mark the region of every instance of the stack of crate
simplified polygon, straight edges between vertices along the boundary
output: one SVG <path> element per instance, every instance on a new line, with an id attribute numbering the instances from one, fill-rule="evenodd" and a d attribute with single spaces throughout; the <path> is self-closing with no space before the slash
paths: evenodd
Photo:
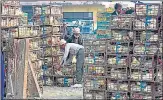
<path id="1" fill-rule="evenodd" d="M 107 41 L 107 57 L 106 55 L 107 61 L 107 74 L 106 72 L 107 78 L 107 88 L 106 95 L 107 99 L 129 99 L 129 94 L 128 96 L 129 88 L 129 76 L 128 78 L 129 66 L 130 62 L 129 61 L 129 56 L 132 47 L 130 43 L 132 41 L 133 37 L 132 27 L 132 23 L 134 16 L 128 15 L 121 15 L 117 16 L 112 16 L 111 29 L 111 35 L 112 33 L 111 39 Z"/>
<path id="2" fill-rule="evenodd" d="M 102 60 L 106 62 L 94 66 L 97 62 L 97 52 L 98 49 L 102 49 L 102 44 L 93 47 L 94 42 L 90 40 L 86 41 L 85 39 L 85 52 L 86 57 L 84 75 L 84 98 L 87 99 L 89 98 L 94 99 L 162 99 L 162 64 L 163 66 L 162 53 L 163 46 L 162 44 L 163 40 L 162 36 L 163 32 L 162 33 L 163 25 L 161 19 L 161 25 L 159 25 L 158 19 L 160 12 L 160 4 L 136 4 L 135 9 L 135 16 L 131 15 L 124 15 L 112 16 L 111 29 L 111 39 L 106 40 L 104 60 Z M 96 67 L 100 65 L 104 67 L 102 67 L 105 71 L 102 73 L 97 75 Z M 88 58 L 88 55 L 93 56 Z M 94 69 L 96 71 L 91 71 Z M 102 42 L 101 40 L 98 42 Z M 104 84 L 101 83 L 104 82 Z"/>
<path id="3" fill-rule="evenodd" d="M 106 82 L 106 78 L 105 74 L 106 68 L 106 58 L 105 60 L 106 52 L 106 42 L 108 42 L 104 39 L 95 39 L 89 40 L 91 39 L 86 40 L 85 38 L 84 42 L 85 52 L 85 58 L 84 75 L 83 79 L 84 83 L 84 99 L 105 99 Z"/>
<path id="4" fill-rule="evenodd" d="M 158 99 L 163 99 L 163 92 L 162 92 L 163 90 L 162 83 L 163 85 L 162 81 L 163 83 L 162 78 L 163 67 L 162 69 L 163 65 L 163 57 L 162 53 L 163 49 L 163 43 L 162 45 L 163 41 L 163 3 L 162 1 L 162 6 L 160 7 L 161 9 L 161 14 L 160 12 L 161 16 L 159 16 L 159 36 L 160 34 L 159 43 L 159 49 L 157 61 L 157 75 L 156 73 L 157 78 L 158 79 L 156 79 L 158 83 L 155 88 L 156 88 L 156 90 L 155 95 L 156 93 L 155 98 Z"/>
<path id="5" fill-rule="evenodd" d="M 155 87 L 159 79 L 158 78 L 158 74 L 160 70 L 160 67 L 159 67 L 157 62 L 159 57 L 160 38 L 160 34 L 158 32 L 159 26 L 158 21 L 158 17 L 160 13 L 160 4 L 136 4 L 135 9 L 135 19 L 133 25 L 134 34 L 133 49 L 133 54 L 131 55 L 130 73 L 131 99 L 155 99 L 155 91 L 156 87 Z"/>
<path id="6" fill-rule="evenodd" d="M 54 77 L 56 76 L 54 76 L 58 66 L 56 66 L 60 64 L 60 60 L 62 55 L 60 52 L 60 50 L 59 43 L 61 34 L 62 20 L 63 15 L 62 14 L 62 8 L 61 6 L 51 5 L 36 5 L 38 6 L 33 6 L 34 13 L 33 20 L 33 26 L 36 31 L 34 32 L 37 33 L 35 39 L 34 37 L 32 41 L 31 39 L 31 46 L 33 46 L 40 49 L 36 50 L 38 49 L 33 50 L 37 59 L 42 61 L 42 65 L 40 64 L 41 65 L 40 68 L 42 68 L 42 72 L 44 85 L 54 85 L 55 82 Z"/>

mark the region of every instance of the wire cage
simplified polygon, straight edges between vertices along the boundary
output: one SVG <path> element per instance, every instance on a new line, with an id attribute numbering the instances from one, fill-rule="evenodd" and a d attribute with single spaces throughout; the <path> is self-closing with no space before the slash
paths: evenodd
<path id="1" fill-rule="evenodd" d="M 93 40 L 86 40 L 82 41 L 85 43 L 83 43 L 85 48 L 85 52 L 105 52 L 106 50 L 105 46 L 106 48 L 106 39 L 95 39 Z"/>
<path id="2" fill-rule="evenodd" d="M 107 63 L 108 67 L 112 67 L 117 68 L 115 67 L 125 68 L 129 66 L 129 55 L 121 54 L 110 54 L 108 55 L 107 56 Z"/>
<path id="3" fill-rule="evenodd" d="M 152 55 L 157 54 L 157 53 L 159 49 L 159 48 L 158 44 L 152 44 L 148 42 L 147 43 L 141 44 L 135 44 L 134 42 L 133 53 L 133 54 L 137 55 L 136 54 L 140 55 L 141 54 L 145 54 Z"/>
<path id="4" fill-rule="evenodd" d="M 83 95 L 83 99 L 105 99 L 106 96 L 104 95 L 106 95 L 105 92 L 106 91 L 93 91 L 84 89 L 83 93 L 84 91 Z"/>
<path id="5" fill-rule="evenodd" d="M 130 50 L 131 50 L 130 43 L 131 42 L 118 42 L 112 41 L 108 41 L 107 46 L 107 54 L 129 54 Z"/>
<path id="6" fill-rule="evenodd" d="M 93 90 L 106 90 L 106 80 L 105 76 L 84 76 L 84 89 Z"/>
<path id="7" fill-rule="evenodd" d="M 31 62 L 35 62 L 39 60 L 40 56 L 40 51 L 35 50 L 37 51 L 32 51 L 32 49 L 29 53 L 29 55 Z"/>
<path id="8" fill-rule="evenodd" d="M 94 52 L 96 53 L 90 53 L 92 54 L 88 53 L 90 54 L 85 53 L 85 64 L 86 66 L 95 65 L 105 65 L 105 54 L 103 53 L 98 53 Z"/>
<path id="9" fill-rule="evenodd" d="M 43 30 L 44 32 L 44 36 L 45 34 L 48 35 L 52 35 L 53 34 L 52 31 L 53 33 L 53 28 L 50 26 L 43 26 L 45 27 L 40 27 L 39 32 L 40 30 L 41 35 L 43 35 Z"/>
<path id="10" fill-rule="evenodd" d="M 57 76 L 57 73 L 58 75 L 69 76 L 74 76 L 76 73 L 76 68 L 74 63 L 72 66 L 68 66 L 62 67 L 58 70 L 61 72 L 58 73 L 58 71 L 55 71 Z"/>
<path id="11" fill-rule="evenodd" d="M 56 56 L 56 57 L 61 55 L 60 50 L 60 48 L 56 46 L 54 47 L 47 47 L 44 51 L 44 55 L 42 51 L 42 58 L 43 56 L 47 57 L 52 56 Z"/>
<path id="12" fill-rule="evenodd" d="M 152 95 L 151 94 L 143 93 L 131 93 L 131 99 L 143 99 L 152 100 Z"/>
<path id="13" fill-rule="evenodd" d="M 147 31 L 136 31 L 134 35 L 134 43 L 144 43 L 148 42 L 152 44 L 155 44 L 153 43 L 158 44 L 159 39 L 160 41 L 160 36 L 157 32 Z"/>
<path id="14" fill-rule="evenodd" d="M 115 92 L 128 92 L 129 90 L 129 85 L 128 81 L 121 81 L 117 80 L 119 81 L 115 80 L 112 80 L 108 79 L 107 82 L 107 91 L 112 92 L 110 91 Z"/>
<path id="15" fill-rule="evenodd" d="M 85 70 L 84 74 L 88 76 L 105 76 L 105 70 L 106 66 L 104 65 L 99 66 L 101 65 L 85 65 L 84 69 L 85 67 L 84 72 Z"/>
<path id="16" fill-rule="evenodd" d="M 128 93 L 126 92 L 122 92 L 116 91 L 118 92 L 107 92 L 106 95 L 107 95 L 107 99 L 112 100 L 116 99 L 121 100 L 125 100 L 129 99 Z"/>
<path id="17" fill-rule="evenodd" d="M 32 50 L 39 50 L 40 49 L 39 45 L 39 41 L 40 42 L 42 41 L 38 38 L 33 38 L 29 40 L 29 49 Z"/>
<path id="18" fill-rule="evenodd" d="M 43 84 L 47 86 L 51 86 L 54 85 L 54 77 L 52 76 L 48 76 L 44 75 L 41 80 L 43 80 Z"/>
<path id="19" fill-rule="evenodd" d="M 72 75 L 72 77 L 65 76 L 63 77 L 55 77 L 56 82 L 55 80 L 54 83 L 54 85 L 62 87 L 68 87 L 74 84 L 75 83 L 75 79 Z"/>
<path id="20" fill-rule="evenodd" d="M 160 15 L 160 4 L 150 4 L 152 3 L 148 4 L 142 3 L 139 3 L 135 4 L 135 12 L 137 16 L 158 16 L 159 13 Z"/>
<path id="21" fill-rule="evenodd" d="M 52 66 L 49 66 L 42 68 L 44 71 L 44 76 L 50 76 L 54 75 L 54 70 Z"/>
<path id="22" fill-rule="evenodd" d="M 162 54 L 163 46 L 162 40 L 159 44 L 160 44 L 159 47 L 159 52 L 157 53 Z"/>
<path id="23" fill-rule="evenodd" d="M 124 42 L 132 40 L 133 38 L 134 33 L 132 31 L 126 30 L 113 30 L 111 31 L 112 37 L 112 39 L 110 40 L 117 41 L 126 41 Z"/>
<path id="24" fill-rule="evenodd" d="M 41 39 L 44 40 L 40 42 L 40 46 L 59 46 L 60 36 L 55 36 L 51 37 L 47 37 Z"/>
<path id="25" fill-rule="evenodd" d="M 60 15 L 45 15 L 47 16 L 43 16 L 45 17 L 44 22 L 45 20 L 44 25 L 45 25 L 49 26 L 50 25 L 57 26 L 61 26 L 62 24 L 62 18 L 63 20 L 62 15 L 58 16 Z M 42 23 L 42 19 L 41 21 L 40 16 L 36 16 L 33 18 L 34 22 L 33 25 L 43 25 Z"/>
<path id="26" fill-rule="evenodd" d="M 130 15 L 120 15 L 116 16 L 112 16 L 111 21 L 111 27 L 110 25 L 111 29 L 126 29 L 131 30 L 132 28 L 132 22 L 134 18 L 134 16 Z"/>
<path id="27" fill-rule="evenodd" d="M 152 17 L 147 16 L 149 17 L 136 17 L 133 24 L 134 24 L 133 27 L 134 30 L 157 30 L 158 28 L 158 18 Z"/>
<path id="28" fill-rule="evenodd" d="M 160 66 L 156 69 L 155 78 L 156 83 L 157 82 L 161 82 L 161 84 L 163 79 L 161 78 L 163 78 L 162 75 L 162 67 Z"/>
<path id="29" fill-rule="evenodd" d="M 14 34 L 15 32 L 14 37 L 15 38 L 23 38 L 32 36 L 30 28 L 31 30 L 31 27 L 26 26 L 28 27 L 22 26 L 20 26 L 16 29 L 11 31 L 15 31 Z"/>
<path id="30" fill-rule="evenodd" d="M 156 64 L 157 60 L 156 60 L 154 55 L 131 55 L 130 66 L 131 69 L 137 68 L 136 69 L 140 68 L 141 70 L 141 68 L 152 69 L 156 67 L 157 63 Z"/>
<path id="31" fill-rule="evenodd" d="M 162 85 L 162 81 L 161 83 L 156 85 L 155 90 L 156 90 L 154 94 L 155 94 L 155 99 L 159 99 L 158 100 L 162 99 L 163 95 L 162 97 L 163 93 L 162 92 L 163 90 Z"/>
<path id="32" fill-rule="evenodd" d="M 152 93 L 153 91 L 152 90 L 153 86 L 153 82 L 152 84 L 147 82 L 139 81 L 141 82 L 130 82 L 131 86 L 131 92 L 135 92 L 144 93 Z"/>
<path id="33" fill-rule="evenodd" d="M 128 69 L 126 68 L 108 68 L 107 71 L 107 77 L 112 79 L 119 80 L 127 80 L 128 78 Z"/>
<path id="34" fill-rule="evenodd" d="M 154 70 L 155 69 L 150 69 L 146 68 L 142 69 L 138 69 L 134 68 L 136 69 L 130 69 L 130 79 L 133 80 L 142 81 L 140 80 L 145 81 L 154 82 L 155 75 Z"/>
<path id="35" fill-rule="evenodd" d="M 89 41 L 87 40 L 92 40 L 96 39 L 96 35 L 94 34 L 83 34 L 81 35 L 84 42 L 85 40 Z M 86 41 L 86 43 L 87 43 L 87 42 Z"/>

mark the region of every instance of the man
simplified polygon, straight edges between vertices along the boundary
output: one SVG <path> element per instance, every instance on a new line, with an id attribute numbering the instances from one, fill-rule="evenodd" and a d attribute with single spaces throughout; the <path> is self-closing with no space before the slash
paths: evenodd
<path id="1" fill-rule="evenodd" d="M 114 15 L 118 15 L 122 13 L 122 5 L 118 3 L 116 3 L 114 7 L 115 11 L 111 14 Z"/>
<path id="2" fill-rule="evenodd" d="M 73 30 L 73 34 L 72 37 L 67 41 L 70 43 L 74 43 L 82 45 L 83 43 L 82 38 L 80 34 L 80 29 L 78 28 L 74 28 Z"/>
<path id="3" fill-rule="evenodd" d="M 66 23 L 65 22 L 61 28 L 61 32 L 62 34 L 61 39 L 63 39 L 67 40 L 68 39 L 69 31 L 68 33 L 68 28 Z"/>
<path id="4" fill-rule="evenodd" d="M 63 49 L 65 50 L 64 55 L 61 62 L 61 66 L 63 66 L 67 64 L 67 60 L 71 59 L 72 62 L 72 59 L 67 56 L 69 55 L 76 55 L 77 62 L 76 63 L 76 76 L 77 84 L 76 84 L 72 87 L 82 87 L 82 82 L 83 72 L 84 58 L 84 47 L 81 45 L 73 43 L 66 43 L 66 42 L 63 38 L 60 42 L 60 46 L 62 50 Z"/>

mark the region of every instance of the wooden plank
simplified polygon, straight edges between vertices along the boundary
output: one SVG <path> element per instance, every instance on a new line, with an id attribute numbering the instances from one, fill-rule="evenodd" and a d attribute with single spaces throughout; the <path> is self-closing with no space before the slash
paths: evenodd
<path id="1" fill-rule="evenodd" d="M 33 77 L 36 88 L 39 95 L 40 98 L 41 96 L 41 90 L 38 83 L 37 79 L 35 75 L 36 75 L 34 71 L 33 66 L 30 59 L 28 59 L 28 61 L 29 67 L 32 73 L 31 73 Z"/>
<path id="2" fill-rule="evenodd" d="M 24 80 L 23 93 L 23 99 L 26 99 L 27 97 L 27 88 L 28 90 L 27 83 L 28 69 L 28 59 L 29 45 L 29 39 L 26 39 L 26 44 L 25 57 L 25 62 L 24 75 Z"/>

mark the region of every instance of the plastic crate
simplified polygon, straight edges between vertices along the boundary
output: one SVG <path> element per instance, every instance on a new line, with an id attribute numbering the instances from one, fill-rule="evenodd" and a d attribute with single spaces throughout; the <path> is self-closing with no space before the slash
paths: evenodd
<path id="1" fill-rule="evenodd" d="M 111 25 L 111 29 L 129 29 L 129 31 L 132 27 L 132 23 L 134 16 L 128 15 L 120 15 L 116 16 L 112 16 Z"/>
<path id="2" fill-rule="evenodd" d="M 140 17 L 136 17 L 133 24 L 134 24 L 133 27 L 134 30 L 146 30 L 144 29 L 151 30 L 157 30 L 158 28 L 158 19 L 157 18 L 147 17 L 148 18 Z"/>
<path id="3" fill-rule="evenodd" d="M 149 81 L 153 82 L 155 77 L 154 70 L 155 69 L 151 69 L 145 68 L 143 69 L 130 69 L 130 79 L 133 80 L 142 81 L 140 80 L 145 81 Z"/>
<path id="4" fill-rule="evenodd" d="M 151 4 L 139 3 L 141 4 L 137 3 L 139 4 L 135 4 L 135 11 L 136 15 L 137 15 L 141 16 L 139 15 L 144 16 L 146 15 L 151 16 L 157 16 L 160 12 L 160 4 Z"/>
<path id="5" fill-rule="evenodd" d="M 160 35 L 158 33 L 149 31 L 145 32 L 146 31 L 137 31 L 139 32 L 135 32 L 134 37 L 134 42 L 137 43 L 141 43 L 150 42 L 152 45 L 154 41 L 155 42 L 157 43 L 159 41 Z"/>
<path id="6" fill-rule="evenodd" d="M 114 99 L 121 100 L 125 100 L 129 99 L 129 97 L 127 93 L 128 92 L 122 92 L 116 91 L 118 92 L 107 92 L 107 99 L 112 100 L 116 100 Z"/>
<path id="7" fill-rule="evenodd" d="M 113 30 L 111 31 L 112 35 L 112 40 L 117 41 L 128 41 L 133 39 L 133 35 L 134 33 L 132 31 L 124 30 L 123 31 L 119 30 Z"/>
<path id="8" fill-rule="evenodd" d="M 146 54 L 153 55 L 157 53 L 159 49 L 158 45 L 154 44 L 147 43 L 143 44 L 134 44 L 133 51 L 134 54 Z"/>
<path id="9" fill-rule="evenodd" d="M 104 95 L 106 95 L 105 92 L 106 91 L 96 91 L 84 90 L 83 97 L 83 99 L 105 99 L 106 96 Z"/>
<path id="10" fill-rule="evenodd" d="M 117 81 L 113 80 L 115 81 L 111 80 L 107 80 L 107 91 L 114 91 L 121 92 L 119 91 L 123 92 L 122 91 L 124 92 L 127 91 L 125 92 L 129 91 L 129 86 L 128 82 L 122 81 Z"/>
<path id="11" fill-rule="evenodd" d="M 107 76 L 112 79 L 116 79 L 121 80 L 127 79 L 128 76 L 127 71 L 128 73 L 127 68 L 108 68 L 107 71 Z"/>
<path id="12" fill-rule="evenodd" d="M 107 57 L 107 61 L 108 67 L 114 67 L 117 68 L 115 67 L 125 68 L 129 66 L 129 56 L 128 55 L 116 54 L 108 54 Z"/>
<path id="13" fill-rule="evenodd" d="M 92 77 L 84 76 L 84 88 L 90 90 L 106 90 L 106 78 L 105 77 L 93 76 Z"/>
<path id="14" fill-rule="evenodd" d="M 111 54 L 129 54 L 130 50 L 130 45 L 129 47 L 130 43 L 128 42 L 118 42 L 112 41 L 108 41 L 107 48 L 107 55 L 108 53 Z"/>
<path id="15" fill-rule="evenodd" d="M 130 83 L 131 85 L 131 92 L 135 92 L 146 93 L 152 93 L 153 92 L 152 89 L 153 88 L 151 83 L 143 82 L 132 82 Z"/>

